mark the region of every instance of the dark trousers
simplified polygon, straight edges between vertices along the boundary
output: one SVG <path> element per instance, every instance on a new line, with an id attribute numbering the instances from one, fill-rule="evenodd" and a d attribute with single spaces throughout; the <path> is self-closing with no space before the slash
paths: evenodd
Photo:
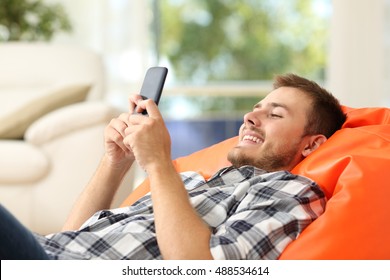
<path id="1" fill-rule="evenodd" d="M 0 204 L 0 260 L 44 260 L 49 258 L 42 247 L 37 241 L 31 231 L 25 227 L 8 211 Z"/>

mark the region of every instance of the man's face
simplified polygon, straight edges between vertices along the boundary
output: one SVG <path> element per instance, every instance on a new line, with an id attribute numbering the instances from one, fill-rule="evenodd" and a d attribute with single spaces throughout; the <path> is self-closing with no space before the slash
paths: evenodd
<path id="1" fill-rule="evenodd" d="M 244 117 L 244 122 L 240 129 L 238 145 L 231 150 L 228 155 L 229 161 L 235 166 L 252 165 L 263 169 L 267 171 L 286 170 L 290 170 L 303 159 L 302 152 L 306 144 L 303 134 L 307 119 L 307 113 L 311 105 L 306 95 L 295 88 L 282 87 L 273 91 L 265 97 L 262 101 L 255 105 L 253 111 L 248 113 Z"/>

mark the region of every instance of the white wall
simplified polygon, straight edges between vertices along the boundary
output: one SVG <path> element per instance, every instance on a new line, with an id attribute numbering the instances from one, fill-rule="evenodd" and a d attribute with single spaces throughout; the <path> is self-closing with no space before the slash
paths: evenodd
<path id="1" fill-rule="evenodd" d="M 340 100 L 344 104 L 352 107 L 389 106 L 390 89 L 389 84 L 390 74 L 389 64 L 390 60 L 389 53 L 389 35 L 386 35 L 385 24 L 389 24 L 390 19 L 385 19 L 386 11 L 389 16 L 390 9 L 389 0 L 333 0 L 333 15 L 331 29 L 331 36 L 328 75 L 328 87 Z"/>

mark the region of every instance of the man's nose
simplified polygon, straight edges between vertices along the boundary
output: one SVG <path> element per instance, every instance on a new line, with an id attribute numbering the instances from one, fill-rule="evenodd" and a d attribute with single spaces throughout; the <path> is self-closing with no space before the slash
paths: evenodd
<path id="1" fill-rule="evenodd" d="M 244 123 L 248 125 L 259 126 L 260 126 L 261 122 L 259 117 L 256 113 L 252 111 L 253 112 L 248 112 L 248 113 L 244 115 Z"/>

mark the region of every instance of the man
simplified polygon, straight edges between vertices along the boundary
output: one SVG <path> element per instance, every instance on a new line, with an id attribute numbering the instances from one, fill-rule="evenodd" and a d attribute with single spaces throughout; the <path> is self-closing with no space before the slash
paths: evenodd
<path id="1" fill-rule="evenodd" d="M 273 91 L 257 104 L 252 111 L 246 114 L 240 131 L 238 144 L 227 154 L 232 166 L 219 171 L 207 182 L 196 172 L 177 173 L 171 161 L 171 146 L 170 137 L 158 108 L 152 100 L 144 100 L 136 95 L 130 97 L 129 113 L 120 115 L 107 126 L 105 133 L 105 154 L 95 174 L 75 205 L 64 227 L 63 232 L 44 237 L 35 236 L 43 250 L 38 253 L 56 259 L 259 259 L 276 259 L 287 245 L 299 235 L 302 230 L 322 213 L 325 207 L 325 196 L 316 183 L 307 178 L 288 173 L 291 169 L 325 142 L 346 120 L 337 100 L 329 93 L 315 83 L 298 76 L 290 74 L 276 77 Z M 107 210 L 121 181 L 135 160 L 146 172 L 150 180 L 151 195 L 145 196 L 132 206 L 119 209 Z M 149 116 L 133 114 L 135 107 L 138 112 L 147 109 Z"/>

